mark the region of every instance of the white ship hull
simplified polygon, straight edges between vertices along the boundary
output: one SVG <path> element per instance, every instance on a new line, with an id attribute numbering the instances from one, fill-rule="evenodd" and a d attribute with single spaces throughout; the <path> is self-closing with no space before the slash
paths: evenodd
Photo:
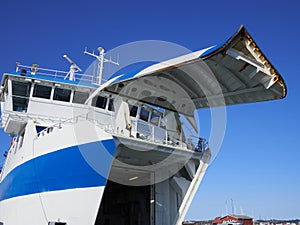
<path id="1" fill-rule="evenodd" d="M 63 222 L 68 221 L 68 224 L 80 225 L 81 224 L 91 225 L 95 223 L 96 218 L 104 188 L 104 186 L 100 187 L 83 188 L 46 192 L 21 196 L 1 201 L 0 208 L 0 217 L 4 224 L 10 224 L 14 225 L 29 224 L 35 225 L 46 224 L 50 221 L 59 221 Z"/>
<path id="2" fill-rule="evenodd" d="M 7 172 L 2 175 L 0 187 L 3 191 L 0 195 L 0 220 L 5 224 L 19 225 L 24 224 L 46 224 L 50 221 L 78 225 L 84 224 L 88 225 L 101 224 L 108 220 L 112 224 L 116 224 L 117 220 L 126 222 L 119 211 L 113 215 L 103 213 L 100 206 L 107 181 L 107 177 L 111 179 L 107 196 L 104 205 L 108 201 L 124 201 L 120 204 L 126 205 L 127 201 L 137 202 L 144 208 L 128 216 L 127 220 L 132 221 L 133 217 L 145 224 L 150 224 L 150 217 L 156 220 L 156 224 L 173 224 L 180 215 L 179 208 L 184 201 L 185 208 L 189 205 L 193 195 L 192 190 L 188 191 L 189 182 L 182 180 L 167 179 L 163 181 L 150 181 L 151 175 L 156 174 L 158 180 L 159 172 L 145 169 L 141 172 L 128 165 L 124 168 L 121 161 L 113 163 L 116 154 L 121 158 L 127 158 L 126 154 L 132 154 L 129 144 L 136 150 L 141 149 L 136 157 L 129 157 L 134 161 L 142 162 L 145 154 L 149 155 L 143 160 L 156 161 L 155 151 L 151 152 L 154 148 L 161 148 L 160 156 L 167 154 L 175 150 L 167 146 L 162 147 L 128 138 L 120 141 L 124 136 L 113 137 L 109 134 L 89 121 L 84 120 L 73 124 L 63 126 L 36 136 L 34 123 L 29 122 L 26 128 L 26 134 L 31 135 L 31 140 L 27 137 L 23 147 L 13 155 L 12 160 L 8 160 L 5 166 Z M 173 168 L 182 167 L 191 156 L 191 152 L 180 152 L 187 155 L 176 162 L 166 161 L 166 167 Z M 195 177 L 194 192 L 201 181 L 207 166 L 207 162 L 198 164 L 199 174 L 193 171 Z M 147 182 L 141 187 L 136 186 L 132 180 L 134 186 L 128 186 L 128 177 L 135 175 L 144 175 L 145 180 L 140 182 Z M 122 196 L 113 199 L 120 191 L 121 195 L 138 196 L 131 199 L 120 200 Z M 170 201 L 169 196 L 180 193 L 180 199 Z M 201 155 L 196 153 L 199 160 Z M 114 154 L 117 148 L 119 153 Z M 153 193 L 154 187 L 157 194 Z M 180 191 L 174 189 L 179 187 Z"/>
<path id="3" fill-rule="evenodd" d="M 0 174 L 0 225 L 129 225 L 180 225 L 199 186 L 211 159 L 211 152 L 204 138 L 199 136 L 200 127 L 195 117 L 197 109 L 285 98 L 286 87 L 282 77 L 260 50 L 245 28 L 241 27 L 232 37 L 222 44 L 152 65 L 135 72 L 117 75 L 101 85 L 103 62 L 113 62 L 104 58 L 104 48 L 99 48 L 99 56 L 86 52 L 99 60 L 99 72 L 96 85 L 93 76 L 75 73 L 80 69 L 68 56 L 63 56 L 71 63 L 70 72 L 65 72 L 40 68 L 36 63 L 31 66 L 17 65 L 16 72 L 3 74 L 0 90 L 1 110 L 1 128 L 12 137 L 11 148 L 5 152 L 6 159 Z M 217 151 L 222 142 L 225 128 L 225 114 L 218 118 L 212 118 L 213 126 L 211 137 L 213 150 Z"/>
<path id="4" fill-rule="evenodd" d="M 71 224 L 94 224 L 101 200 L 107 177 L 110 169 L 111 163 L 104 158 L 99 158 L 99 163 L 106 174 L 100 175 L 86 161 L 84 157 L 90 157 L 85 153 L 91 153 L 92 157 L 104 155 L 101 151 L 107 151 L 103 146 L 109 146 L 112 154 L 115 146 L 111 136 L 87 121 L 74 125 L 70 125 L 39 136 L 33 135 L 30 141 L 28 136 L 26 141 L 33 143 L 26 145 L 12 157 L 12 159 L 6 163 L 7 173 L 2 175 L 0 187 L 4 191 L 0 193 L 0 220 L 7 224 L 46 224 L 50 221 L 67 221 Z M 29 124 L 26 129 L 29 134 L 33 132 L 33 124 Z M 82 134 L 77 132 L 84 130 Z M 80 135 L 80 138 L 75 136 Z"/>

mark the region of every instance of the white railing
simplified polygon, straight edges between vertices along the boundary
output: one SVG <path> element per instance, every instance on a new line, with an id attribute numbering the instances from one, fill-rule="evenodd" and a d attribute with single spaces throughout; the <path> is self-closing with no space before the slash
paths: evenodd
<path id="1" fill-rule="evenodd" d="M 136 139 L 150 143 L 162 145 L 165 145 L 169 147 L 175 147 L 182 148 L 188 150 L 202 152 L 208 149 L 208 145 L 207 142 L 200 142 L 199 137 L 193 136 L 186 137 L 185 140 L 181 140 L 172 138 L 168 135 L 168 130 L 158 127 L 152 124 L 147 123 L 143 121 L 138 120 L 136 126 L 135 130 L 131 130 L 131 134 L 126 136 L 124 133 L 117 132 L 114 128 L 113 124 L 104 124 L 95 118 L 93 113 L 87 113 L 56 123 L 53 125 L 46 128 L 38 133 L 35 139 L 45 136 L 48 134 L 52 133 L 54 129 L 61 129 L 63 125 L 70 124 L 75 124 L 81 121 L 85 121 L 87 120 L 91 122 L 108 133 L 115 136 L 120 136 L 131 139 Z M 134 133 L 136 135 L 131 135 Z"/>
<path id="2" fill-rule="evenodd" d="M 57 121 L 61 121 L 62 120 L 61 117 L 57 117 L 51 116 L 52 117 L 46 116 L 44 116 L 36 114 L 30 113 L 26 113 L 8 110 L 4 110 L 6 111 L 2 112 L 1 119 L 2 124 L 1 122 L 2 127 L 5 127 L 9 120 L 10 119 L 17 121 L 22 121 L 25 123 L 29 120 L 34 120 L 41 121 L 49 123 L 57 123 Z"/>
<path id="3" fill-rule="evenodd" d="M 87 120 L 93 123 L 102 129 L 109 133 L 111 133 L 113 129 L 112 130 L 112 125 L 108 124 L 103 124 L 101 123 L 97 120 L 89 117 L 89 114 L 91 113 L 85 113 L 75 117 L 64 120 L 61 120 L 50 126 L 37 133 L 37 135 L 35 139 L 39 137 L 42 137 L 53 132 L 54 129 L 61 129 L 64 125 L 71 124 L 75 124 L 81 121 L 85 121 Z"/>
<path id="4" fill-rule="evenodd" d="M 8 112 L 6 110 L 6 114 L 2 114 L 2 126 L 4 126 L 10 118 L 14 120 L 21 121 L 34 120 L 43 121 L 48 123 L 55 123 L 41 131 L 37 134 L 36 138 L 44 136 L 51 133 L 55 129 L 59 129 L 63 126 L 67 124 L 75 124 L 81 121 L 87 120 L 91 122 L 108 133 L 115 135 L 142 140 L 143 141 L 155 144 L 165 145 L 174 147 L 178 147 L 190 150 L 201 152 L 205 151 L 208 147 L 208 143 L 205 139 L 201 139 L 194 135 L 190 135 L 183 138 L 173 138 L 168 134 L 168 130 L 146 122 L 141 120 L 132 121 L 133 126 L 130 135 L 126 135 L 115 130 L 114 125 L 113 117 L 109 124 L 100 123 L 99 119 L 95 118 L 93 111 L 67 119 L 57 118 L 37 115 L 28 113 L 25 114 L 12 111 Z"/>
<path id="5" fill-rule="evenodd" d="M 138 133 L 137 134 L 137 138 L 144 139 L 152 142 L 159 143 L 165 143 L 168 135 L 167 134 L 167 130 L 161 128 L 152 124 L 150 124 L 142 120 L 137 120 L 137 124 L 134 132 Z"/>
<path id="6" fill-rule="evenodd" d="M 27 73 L 28 72 L 32 75 L 38 74 L 39 75 L 47 76 L 55 78 L 66 79 L 69 74 L 69 72 L 51 69 L 44 68 L 38 67 L 33 66 L 35 65 L 29 66 L 23 65 L 19 63 L 17 63 L 16 72 L 20 72 L 22 73 L 24 69 L 26 72 Z M 95 84 L 97 84 L 97 80 L 98 78 L 96 76 L 87 74 L 75 73 L 74 76 L 75 81 L 80 81 L 89 82 Z"/>

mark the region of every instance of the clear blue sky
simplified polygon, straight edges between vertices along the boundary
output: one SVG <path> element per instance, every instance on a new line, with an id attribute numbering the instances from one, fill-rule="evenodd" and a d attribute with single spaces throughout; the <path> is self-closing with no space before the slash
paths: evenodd
<path id="1" fill-rule="evenodd" d="M 300 217 L 300 151 L 299 86 L 300 82 L 299 67 L 300 5 L 299 1 L 273 1 L 269 0 L 233 1 L 114 1 L 87 0 L 83 1 L 52 0 L 40 1 L 29 0 L 25 1 L 8 0 L 0 2 L 0 73 L 14 71 L 16 60 L 26 64 L 38 63 L 42 67 L 47 67 L 68 70 L 68 65 L 62 58 L 62 54 L 69 53 L 84 69 L 92 60 L 82 54 L 84 47 L 95 48 L 103 45 L 107 50 L 128 42 L 153 39 L 174 42 L 192 50 L 196 50 L 220 43 L 234 33 L 243 23 L 261 48 L 285 79 L 288 89 L 288 95 L 284 100 L 262 103 L 227 107 L 227 128 L 224 142 L 218 156 L 209 168 L 205 177 L 185 219 L 210 219 L 226 212 L 225 205 L 226 199 L 230 210 L 232 198 L 239 214 L 241 206 L 245 213 L 256 218 L 283 218 L 290 219 Z M 3 160 L 2 153 L 8 149 L 9 139 L 1 130 L 0 136 L 1 148 L 1 161 Z"/>

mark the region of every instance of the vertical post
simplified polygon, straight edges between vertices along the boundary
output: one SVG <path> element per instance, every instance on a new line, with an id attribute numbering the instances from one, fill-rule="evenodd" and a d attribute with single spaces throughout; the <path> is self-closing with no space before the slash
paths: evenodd
<path id="1" fill-rule="evenodd" d="M 168 133 L 166 128 L 165 133 L 165 142 L 167 146 L 168 137 Z"/>
<path id="2" fill-rule="evenodd" d="M 182 149 L 183 145 L 183 138 L 182 131 L 180 133 L 180 146 Z M 182 130 L 182 128 L 180 129 Z"/>
<path id="3" fill-rule="evenodd" d="M 150 177 L 152 185 L 151 183 L 150 188 L 150 225 L 155 225 L 155 201 L 156 203 L 155 194 L 155 173 L 150 173 Z"/>
<path id="4" fill-rule="evenodd" d="M 20 63 L 18 62 L 16 62 L 16 72 L 20 71 L 19 70 L 19 67 Z"/>
<path id="5" fill-rule="evenodd" d="M 152 130 L 152 142 L 154 142 L 155 138 L 154 130 L 154 126 L 152 125 L 151 124 Z"/>
<path id="6" fill-rule="evenodd" d="M 73 63 L 70 67 L 70 72 L 69 79 L 70 81 L 74 81 L 75 79 L 74 80 L 75 76 L 75 73 Z"/>
<path id="7" fill-rule="evenodd" d="M 99 78 L 98 84 L 101 85 L 102 83 L 102 78 L 104 59 L 104 48 L 100 48 L 102 47 L 98 48 L 99 54 L 99 59 L 98 68 L 99 72 L 98 70 L 99 76 L 98 74 Z"/>

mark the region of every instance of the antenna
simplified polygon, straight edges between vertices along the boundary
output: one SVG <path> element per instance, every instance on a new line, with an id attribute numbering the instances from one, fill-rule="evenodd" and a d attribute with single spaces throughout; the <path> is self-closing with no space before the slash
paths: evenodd
<path id="1" fill-rule="evenodd" d="M 228 215 L 228 209 L 227 198 L 225 202 L 226 215 Z"/>
<path id="2" fill-rule="evenodd" d="M 66 79 L 69 75 L 69 80 L 74 81 L 75 81 L 75 73 L 79 71 L 80 72 L 82 72 L 82 69 L 72 60 L 65 54 L 64 56 L 63 54 L 63 58 L 64 58 L 71 64 L 70 69 L 70 70 L 67 74 L 64 79 Z"/>
<path id="3" fill-rule="evenodd" d="M 233 199 L 231 197 L 231 202 L 232 206 L 231 204 L 232 208 L 232 215 L 235 215 L 235 209 Z"/>
<path id="4" fill-rule="evenodd" d="M 243 215 L 244 215 L 244 212 L 242 206 L 240 206 L 240 214 Z"/>
<path id="5" fill-rule="evenodd" d="M 118 60 L 117 62 L 116 62 L 111 59 L 112 58 L 108 59 L 104 58 L 105 52 L 104 48 L 100 47 L 97 48 L 99 55 L 96 55 L 93 50 L 93 53 L 87 51 L 87 48 L 85 49 L 84 54 L 89 55 L 96 58 L 98 61 L 98 75 L 97 73 L 98 80 L 98 84 L 101 85 L 102 81 L 102 76 L 104 67 L 103 66 L 104 63 L 106 62 L 119 66 Z"/>

